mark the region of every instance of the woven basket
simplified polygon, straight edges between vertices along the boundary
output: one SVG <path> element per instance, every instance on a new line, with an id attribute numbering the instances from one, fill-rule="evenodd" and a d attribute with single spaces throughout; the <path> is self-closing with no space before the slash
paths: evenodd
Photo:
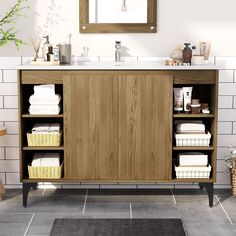
<path id="1" fill-rule="evenodd" d="M 232 191 L 233 196 L 236 197 L 236 161 L 234 161 L 233 164 L 233 166 L 231 170 L 231 177 Z"/>
<path id="2" fill-rule="evenodd" d="M 27 133 L 27 136 L 28 146 L 59 146 L 61 145 L 62 133 L 62 132 L 58 133 L 54 133 L 42 134 L 37 134 Z"/>
<path id="3" fill-rule="evenodd" d="M 63 168 L 63 164 L 62 162 L 61 166 L 55 167 L 49 167 L 51 166 L 45 167 L 33 167 L 29 165 L 28 168 L 29 178 L 32 179 L 60 179 L 62 176 Z"/>

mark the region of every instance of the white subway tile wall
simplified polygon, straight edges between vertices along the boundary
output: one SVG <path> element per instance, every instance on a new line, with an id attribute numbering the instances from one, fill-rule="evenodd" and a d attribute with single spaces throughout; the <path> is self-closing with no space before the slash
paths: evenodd
<path id="1" fill-rule="evenodd" d="M 19 158 L 19 147 L 6 147 L 5 150 L 5 159 L 8 160 L 12 160 L 10 159 L 14 160 L 18 160 Z"/>
<path id="2" fill-rule="evenodd" d="M 218 134 L 232 134 L 232 130 L 233 122 L 218 122 Z"/>
<path id="3" fill-rule="evenodd" d="M 18 106 L 18 96 L 4 96 L 4 108 L 16 108 L 17 110 Z"/>
<path id="4" fill-rule="evenodd" d="M 236 122 L 233 122 L 233 134 L 235 134 L 236 136 Z"/>
<path id="5" fill-rule="evenodd" d="M 0 138 L 0 178 L 7 188 L 21 187 L 19 180 L 19 164 L 18 129 L 18 114 L 17 91 L 17 66 L 24 62 L 29 61 L 31 57 L 0 57 L 0 125 L 5 125 L 8 130 L 8 135 Z M 215 64 L 221 67 L 219 78 L 220 83 L 219 86 L 219 112 L 218 135 L 219 143 L 218 141 L 217 162 L 217 180 L 216 187 L 230 187 L 230 179 L 224 162 L 225 148 L 226 145 L 231 145 L 236 147 L 236 57 L 215 57 Z M 178 188 L 196 188 L 199 186 L 193 183 L 160 185 L 161 184 L 143 185 L 131 185 L 131 186 L 119 184 L 109 185 L 85 184 L 68 184 L 62 185 L 57 183 L 53 184 L 48 184 L 41 183 L 39 187 L 56 188 L 109 188 L 129 187 L 146 188 L 146 187 L 157 188 L 173 187 Z M 137 60 L 142 61 L 161 61 L 165 58 L 154 57 L 156 58 L 130 57 L 132 58 L 125 58 L 126 61 L 133 61 Z M 106 57 L 93 57 L 91 61 L 102 60 L 106 60 L 111 59 Z"/>
<path id="6" fill-rule="evenodd" d="M 3 107 L 3 96 L 0 96 L 0 109 L 4 108 Z"/>
<path id="7" fill-rule="evenodd" d="M 3 82 L 7 82 L 11 83 L 9 82 L 16 83 L 17 81 L 17 70 L 3 70 Z"/>
<path id="8" fill-rule="evenodd" d="M 4 81 L 3 80 L 3 70 L 0 70 L 0 82 Z"/>
<path id="9" fill-rule="evenodd" d="M 0 159 L 5 159 L 5 155 L 4 148 L 2 146 L 0 149 Z"/>
<path id="10" fill-rule="evenodd" d="M 218 103 L 219 108 L 233 108 L 233 96 L 219 96 L 219 105 Z"/>

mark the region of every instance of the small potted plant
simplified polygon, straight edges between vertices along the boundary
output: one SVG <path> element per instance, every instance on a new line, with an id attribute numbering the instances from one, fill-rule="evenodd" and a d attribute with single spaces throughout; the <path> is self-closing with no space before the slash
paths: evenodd
<path id="1" fill-rule="evenodd" d="M 230 147 L 232 146 L 227 146 L 226 151 L 227 149 L 227 152 L 224 158 L 227 166 L 228 167 L 231 174 L 231 178 L 232 190 L 233 196 L 236 196 L 236 148 Z"/>
<path id="2" fill-rule="evenodd" d="M 0 47 L 4 46 L 12 42 L 14 43 L 17 48 L 18 49 L 24 42 L 20 39 L 17 37 L 17 33 L 18 33 L 15 27 L 16 24 L 18 19 L 23 16 L 25 16 L 22 14 L 22 10 L 27 8 L 29 7 L 24 4 L 28 1 L 26 0 L 17 0 L 13 7 L 11 7 L 9 11 L 8 11 L 2 16 L 0 16 Z"/>

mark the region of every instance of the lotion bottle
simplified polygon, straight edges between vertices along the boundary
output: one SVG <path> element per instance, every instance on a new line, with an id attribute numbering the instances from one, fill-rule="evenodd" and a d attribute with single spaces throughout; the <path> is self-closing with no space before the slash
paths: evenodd
<path id="1" fill-rule="evenodd" d="M 184 101 L 184 111 L 185 113 L 189 113 L 191 111 L 190 107 L 192 98 L 192 93 L 193 87 L 183 87 Z"/>
<path id="2" fill-rule="evenodd" d="M 183 63 L 187 63 L 187 64 L 191 65 L 192 53 L 192 51 L 190 47 L 190 43 L 185 43 L 185 45 L 184 43 L 185 47 L 183 51 Z"/>

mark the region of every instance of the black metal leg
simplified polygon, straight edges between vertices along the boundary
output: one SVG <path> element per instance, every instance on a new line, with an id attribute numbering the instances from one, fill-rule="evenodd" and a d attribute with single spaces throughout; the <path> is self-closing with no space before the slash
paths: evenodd
<path id="1" fill-rule="evenodd" d="M 203 190 L 204 187 L 200 184 L 202 183 L 199 183 L 200 190 Z"/>
<path id="2" fill-rule="evenodd" d="M 26 207 L 27 207 L 27 203 L 28 195 L 31 189 L 31 188 L 35 188 L 33 189 L 37 188 L 37 183 L 23 183 L 23 206 Z"/>
<path id="3" fill-rule="evenodd" d="M 38 187 L 38 183 L 32 183 L 32 189 L 36 190 Z"/>
<path id="4" fill-rule="evenodd" d="M 213 185 L 214 187 L 213 183 L 199 183 L 200 188 L 203 188 L 203 186 L 206 190 L 208 194 L 209 202 L 209 206 L 212 207 L 213 207 Z"/>

